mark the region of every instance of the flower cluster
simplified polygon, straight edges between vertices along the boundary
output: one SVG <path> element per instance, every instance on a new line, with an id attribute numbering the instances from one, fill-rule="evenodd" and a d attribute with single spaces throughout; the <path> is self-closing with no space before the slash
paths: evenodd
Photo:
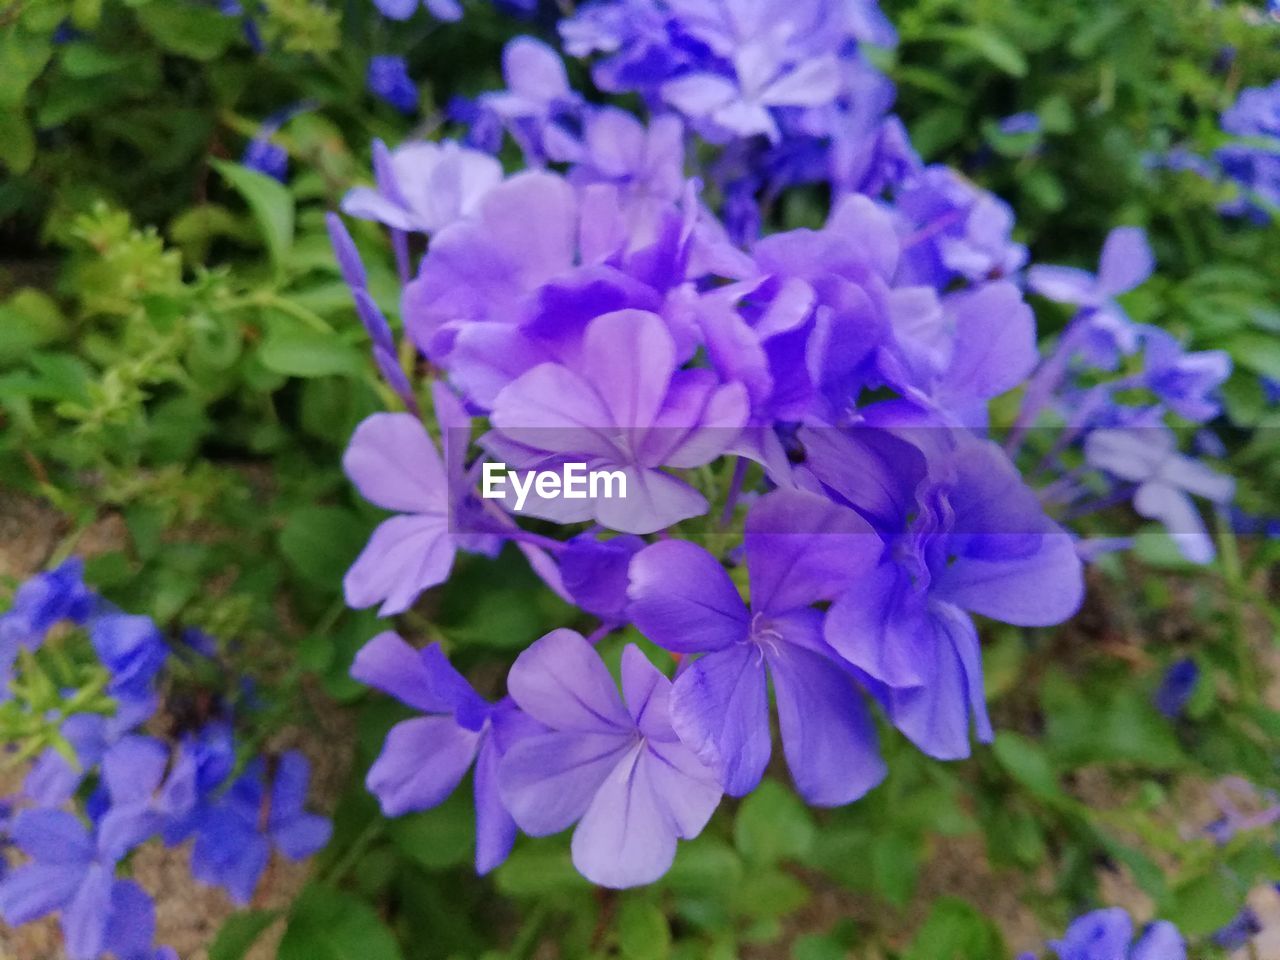
<path id="1" fill-rule="evenodd" d="M 1049 945 L 1058 960 L 1186 960 L 1186 943 L 1176 927 L 1167 921 L 1156 921 L 1147 926 L 1137 940 L 1133 940 L 1133 923 L 1128 913 L 1119 907 L 1093 911 L 1073 921 L 1061 940 L 1051 941 Z M 1034 960 L 1034 954 L 1024 954 L 1020 960 Z"/>
<path id="2" fill-rule="evenodd" d="M 1063 522 L 1124 499 L 1165 524 L 1194 560 L 1212 555 L 1191 494 L 1225 502 L 1231 481 L 1178 452 L 1173 418 L 1203 422 L 1218 412 L 1214 391 L 1230 369 L 1221 353 L 1187 353 L 1162 330 L 1133 323 L 1115 299 L 1145 280 L 1153 265 L 1142 231 L 1122 227 L 1108 238 L 1098 273 L 1028 264 L 1008 206 L 950 169 L 918 164 L 860 47 L 893 39 L 873 3 L 706 4 L 639 0 L 591 5 L 561 26 L 570 53 L 605 53 L 594 74 L 603 90 L 640 93 L 650 117 L 589 103 L 570 87 L 560 56 L 536 39 L 517 38 L 504 53 L 505 88 L 454 108 L 469 126 L 466 141 L 374 147 L 375 186 L 353 189 L 343 211 L 390 227 L 404 284 L 399 316 L 422 367 L 407 371 L 388 324 L 369 296 L 357 250 L 337 217 L 330 220 L 336 254 L 387 379 L 407 412 L 374 414 L 357 428 L 343 463 L 363 497 L 395 514 L 379 525 L 344 581 L 348 604 L 397 615 L 449 576 L 458 551 L 492 556 L 510 541 L 554 592 L 600 623 L 590 637 L 556 629 L 519 655 L 498 702 L 482 699 L 435 645 L 419 651 L 391 631 L 374 638 L 356 659 L 352 674 L 424 714 L 393 728 L 366 781 L 389 816 L 439 804 L 475 765 L 478 870 L 501 863 L 519 829 L 535 837 L 574 828 L 573 862 L 592 881 L 615 888 L 653 881 L 671 864 L 677 840 L 698 834 L 723 794 L 742 797 L 759 783 L 772 752 L 771 711 L 776 710 L 783 754 L 800 795 L 816 806 L 855 802 L 883 779 L 876 713 L 931 757 L 957 760 L 991 737 L 975 614 L 1024 627 L 1059 624 L 1082 602 L 1084 558 L 1103 548 L 1073 535 Z M 757 236 L 773 194 L 816 180 L 833 185 L 833 205 L 824 225 Z M 1078 309 L 1048 357 L 1041 357 L 1025 288 Z M 558 485 L 532 481 L 577 465 L 613 477 L 623 496 L 560 497 Z M 623 651 L 619 689 L 594 645 L 626 626 L 671 654 L 657 665 L 634 645 Z M 1021 388 L 1022 409 L 1003 446 L 993 440 L 992 400 Z M 526 479 L 519 498 L 480 492 L 478 478 L 496 465 Z M 505 134 L 518 144 L 529 168 L 507 176 L 491 154 Z M 429 375 L 434 417 L 424 416 L 414 381 L 420 368 Z M 428 238 L 416 271 L 407 257 L 410 234 Z M 1017 458 L 1031 450 L 1041 466 L 1023 475 Z"/>
<path id="3" fill-rule="evenodd" d="M 1214 158 L 1223 175 L 1240 187 L 1240 195 L 1225 207 L 1224 212 L 1249 218 L 1259 222 L 1269 222 L 1280 203 L 1280 80 L 1268 86 L 1243 89 L 1235 103 L 1221 117 L 1221 127 L 1226 132 L 1238 140 L 1216 151 Z"/>
<path id="4" fill-rule="evenodd" d="M 171 846 L 192 839 L 191 870 L 196 879 L 223 887 L 238 904 L 248 904 L 274 848 L 291 860 L 308 857 L 328 842 L 330 823 L 304 810 L 309 772 L 306 759 L 294 751 L 273 758 L 245 756 L 235 737 L 227 709 L 169 739 L 150 734 L 171 660 L 208 656 L 210 638 L 189 630 L 174 651 L 150 618 L 120 612 L 84 585 L 80 561 L 73 559 L 21 586 L 11 609 L 0 618 L 0 661 L 5 668 L 0 722 L 33 761 L 19 795 L 8 799 L 0 839 L 30 859 L 0 879 L 0 916 L 13 927 L 53 913 L 60 914 L 69 958 L 87 960 L 109 955 L 119 960 L 177 960 L 171 949 L 154 947 L 155 913 L 150 895 L 126 875 L 131 852 L 154 837 Z M 58 680 L 71 681 L 65 698 L 58 690 Z M 79 645 L 80 631 L 88 634 L 88 650 Z M 47 671 L 37 651 L 51 659 Z"/>

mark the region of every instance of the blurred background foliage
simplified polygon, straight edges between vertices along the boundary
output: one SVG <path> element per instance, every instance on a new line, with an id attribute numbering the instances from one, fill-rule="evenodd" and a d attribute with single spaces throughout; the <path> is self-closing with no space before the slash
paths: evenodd
<path id="1" fill-rule="evenodd" d="M 884 730 L 891 777 L 865 800 L 843 810 L 811 812 L 779 780 L 722 810 L 658 885 L 621 895 L 592 889 L 570 867 L 566 838 L 523 844 L 491 879 L 471 875 L 471 815 L 461 795 L 432 811 L 385 822 L 362 787 L 363 773 L 400 709 L 347 677 L 354 650 L 378 628 L 374 615 L 346 610 L 338 585 L 377 517 L 354 497 L 339 469 L 341 451 L 358 419 L 386 405 L 321 219 L 352 184 L 369 181 L 369 141 L 438 133 L 449 97 L 499 87 L 502 43 L 522 31 L 551 38 L 554 14 L 521 22 L 487 3 L 471 3 L 461 23 L 383 22 L 365 0 L 268 0 L 250 9 L 185 0 L 6 0 L 0 12 L 0 483 L 7 496 L 34 496 L 56 510 L 58 537 L 48 563 L 70 554 L 101 517 L 120 516 L 128 536 L 89 561 L 88 578 L 125 608 L 204 628 L 222 640 L 225 659 L 269 688 L 261 736 L 319 713 L 340 715 L 346 786 L 330 796 L 337 832 L 289 914 L 281 958 L 598 957 L 899 957 L 905 960 L 991 960 L 1059 929 L 1110 884 L 1199 939 L 1233 919 L 1251 886 L 1280 879 L 1274 827 L 1214 844 L 1205 786 L 1230 773 L 1275 789 L 1280 726 L 1274 696 L 1277 540 L 1234 536 L 1228 516 L 1217 517 L 1221 556 L 1213 568 L 1193 568 L 1157 550 L 1094 567 L 1087 610 L 1061 630 L 987 629 L 988 690 L 1000 736 L 968 763 L 939 765 Z M 903 42 L 884 64 L 899 86 L 898 108 L 925 160 L 949 162 L 1009 201 L 1035 261 L 1092 266 L 1108 229 L 1122 223 L 1147 226 L 1160 264 L 1156 279 L 1125 299 L 1134 317 L 1188 337 L 1193 347 L 1226 347 L 1237 362 L 1222 428 L 1248 515 L 1280 517 L 1280 430 L 1262 378 L 1280 380 L 1280 231 L 1218 214 L 1231 188 L 1156 162 L 1175 148 L 1206 156 L 1225 140 L 1217 119 L 1241 89 L 1280 76 L 1280 28 L 1260 6 L 1191 0 L 892 0 L 884 5 Z M 445 641 L 460 666 L 495 690 L 512 652 L 573 616 L 508 555 L 495 567 L 472 561 L 405 620 L 407 631 Z M 406 119 L 364 89 L 370 54 L 406 54 L 423 96 L 419 115 Z M 393 260 L 378 230 L 355 223 L 375 298 L 395 314 Z M 254 909 L 234 917 L 213 941 L 212 960 L 239 958 L 280 915 Z M 1169 720 L 1152 703 L 1169 665 L 1192 657 L 1201 677 L 1182 715 Z M 289 155 L 284 183 L 235 162 L 263 136 Z M 820 219 L 827 198 L 800 195 L 777 214 L 780 226 Z M 1055 331 L 1067 314 L 1038 302 L 1042 331 Z M 1039 129 L 1009 132 L 1001 120 L 1030 111 Z"/>

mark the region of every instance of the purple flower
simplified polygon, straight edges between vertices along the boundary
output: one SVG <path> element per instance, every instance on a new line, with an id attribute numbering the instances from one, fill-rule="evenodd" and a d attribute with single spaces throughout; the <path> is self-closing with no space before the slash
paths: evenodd
<path id="1" fill-rule="evenodd" d="M 222 796 L 198 807 L 185 826 L 196 835 L 191 855 L 191 873 L 197 880 L 224 888 L 238 905 L 248 904 L 274 847 L 289 860 L 304 860 L 326 845 L 331 834 L 331 821 L 304 810 L 310 766 L 302 755 L 293 751 L 281 755 L 269 793 L 264 783 L 264 762 L 256 758 Z M 265 802 L 266 806 L 265 830 L 260 827 Z"/>
<path id="2" fill-rule="evenodd" d="M 10 834 L 13 843 L 33 860 L 0 881 L 0 914 L 10 926 L 19 926 L 60 910 L 68 956 L 73 960 L 95 960 L 105 952 L 127 960 L 149 951 L 154 931 L 154 910 L 149 896 L 133 882 L 115 879 L 116 857 L 72 814 L 58 810 L 25 810 L 16 816 Z"/>
<path id="3" fill-rule="evenodd" d="M 272 134 L 265 134 L 250 140 L 241 158 L 241 163 L 246 167 L 282 182 L 286 179 L 288 168 L 288 153 L 284 148 L 267 138 Z"/>
<path id="4" fill-rule="evenodd" d="M 83 561 L 72 556 L 54 570 L 37 574 L 19 587 L 9 610 L 0 616 L 0 703 L 8 698 L 13 666 L 20 650 L 38 648 L 53 625 L 65 620 L 82 626 L 87 621 L 96 603 L 96 595 L 83 584 Z"/>
<path id="5" fill-rule="evenodd" d="M 370 93 L 383 100 L 402 113 L 411 114 L 415 112 L 418 106 L 419 97 L 418 90 L 409 74 L 407 61 L 403 57 L 391 55 L 379 55 L 370 58 L 366 82 Z"/>
<path id="6" fill-rule="evenodd" d="M 446 580 L 459 548 L 492 555 L 501 545 L 491 533 L 476 529 L 471 483 L 465 475 L 466 418 L 447 388 L 437 385 L 434 394 L 445 450 L 444 460 L 417 417 L 403 413 L 380 413 L 366 418 L 357 428 L 343 458 L 344 471 L 367 500 L 398 515 L 381 522 L 343 580 L 347 604 L 360 609 L 381 602 L 380 612 L 384 617 L 409 609 L 421 592 Z"/>
<path id="7" fill-rule="evenodd" d="M 23 793 L 40 806 L 57 806 L 71 798 L 87 774 L 101 763 L 110 748 L 147 720 L 155 710 L 154 698 L 126 699 L 119 701 L 115 715 L 110 717 L 94 714 L 74 714 L 63 722 L 60 732 L 75 755 L 74 764 L 53 748 L 44 751 L 32 766 L 24 782 Z"/>
<path id="8" fill-rule="evenodd" d="M 881 543 L 864 519 L 816 494 L 778 490 L 756 502 L 748 516 L 744 541 L 751 588 L 751 605 L 744 604 L 725 570 L 711 554 L 694 544 L 671 539 L 646 548 L 632 560 L 629 615 L 642 633 L 674 653 L 703 654 L 676 678 L 671 697 L 671 722 L 682 740 L 717 772 L 727 794 L 743 797 L 759 784 L 771 752 L 766 676 L 772 677 L 786 757 L 800 793 L 814 805 L 831 806 L 855 801 L 882 780 L 887 770 L 878 753 L 874 727 L 859 692 L 822 637 L 822 615 L 808 605 L 844 592 L 874 565 Z"/>
<path id="9" fill-rule="evenodd" d="M 1039 117 L 1035 112 L 1027 111 L 1007 116 L 1000 121 L 998 126 L 1001 133 L 1012 136 L 1038 133 L 1041 128 L 1041 122 Z"/>
<path id="10" fill-rule="evenodd" d="M 369 770 L 365 785 L 379 800 L 384 816 L 394 816 L 435 807 L 449 796 L 475 762 L 474 799 L 476 810 L 476 870 L 483 875 L 507 859 L 516 835 L 516 826 L 498 794 L 497 772 L 500 759 L 518 738 L 541 729 L 506 700 L 493 705 L 479 697 L 448 661 L 437 643 L 418 652 L 393 632 L 383 632 L 368 642 L 357 655 L 351 671 L 353 677 L 428 715 L 404 721 L 391 728 L 380 755 Z"/>
<path id="11" fill-rule="evenodd" d="M 470 214 L 489 191 L 503 180 L 502 166 L 492 156 L 449 142 L 410 141 L 389 152 L 380 140 L 375 140 L 373 148 L 376 187 L 355 187 L 342 200 L 342 211 L 350 216 L 376 221 L 394 229 L 431 234 Z"/>
<path id="12" fill-rule="evenodd" d="M 1200 672 L 1195 660 L 1186 657 L 1169 666 L 1153 698 L 1156 708 L 1166 717 L 1172 719 L 1182 713 L 1196 689 L 1199 679 Z"/>
<path id="13" fill-rule="evenodd" d="M 584 534 L 569 540 L 559 558 L 559 569 L 564 587 L 578 607 L 599 617 L 607 623 L 623 624 L 627 618 L 629 569 L 632 558 L 646 545 L 642 538 L 630 534 L 602 540 L 593 534 Z"/>
<path id="14" fill-rule="evenodd" d="M 556 630 L 535 642 L 518 657 L 508 676 L 508 689 L 516 704 L 549 731 L 522 738 L 507 751 L 498 769 L 502 798 L 520 828 L 534 836 L 552 835 L 577 823 L 571 846 L 574 865 L 589 880 L 605 887 L 624 888 L 652 882 L 662 876 L 673 862 L 678 838 L 691 839 L 700 833 L 720 800 L 721 789 L 711 771 L 680 741 L 672 727 L 669 712 L 671 684 L 634 645 L 627 645 L 622 658 L 623 699 L 599 656 L 581 636 L 570 630 Z"/>
<path id="15" fill-rule="evenodd" d="M 1084 440 L 1087 463 L 1122 480 L 1137 484 L 1133 500 L 1134 509 L 1142 516 L 1157 520 L 1164 525 L 1186 558 L 1194 563 L 1209 563 L 1215 555 L 1213 542 L 1191 498 L 1193 494 L 1220 505 L 1229 503 L 1235 492 L 1234 480 L 1178 453 L 1176 439 L 1170 430 L 1158 428 L 1108 429 L 1094 431 Z"/>
<path id="16" fill-rule="evenodd" d="M 1133 929 L 1129 915 L 1120 907 L 1093 911 L 1073 921 L 1062 940 L 1051 941 L 1050 945 L 1060 960 L 1186 960 L 1185 942 L 1174 926 L 1166 921 L 1158 921 L 1150 925 L 1136 943 L 1130 945 Z"/>
<path id="17" fill-rule="evenodd" d="M 495 429 L 481 440 L 491 454 L 498 450 L 519 468 L 530 468 L 568 461 L 583 461 L 589 470 L 619 471 L 625 479 L 625 496 L 578 500 L 531 498 L 524 511 L 564 523 L 592 519 L 610 529 L 643 535 L 705 512 L 708 503 L 695 489 L 659 468 L 692 468 L 711 462 L 731 445 L 746 421 L 747 397 L 741 383 L 722 384 L 707 370 L 677 370 L 676 344 L 660 315 L 640 310 L 621 310 L 594 318 L 585 331 L 577 364 L 542 363 L 517 378 L 496 396 L 490 419 Z"/>
<path id="18" fill-rule="evenodd" d="M 108 750 L 102 760 L 102 779 L 110 804 L 98 825 L 100 847 L 115 859 L 120 859 L 129 851 L 149 838 L 162 832 L 169 823 L 190 813 L 197 800 L 196 768 L 181 755 L 166 779 L 171 754 L 166 746 L 153 738 L 132 735 L 124 737 Z"/>
<path id="19" fill-rule="evenodd" d="M 1183 349 L 1176 339 L 1158 328 L 1147 327 L 1142 330 L 1144 345 L 1144 369 L 1141 382 L 1176 413 L 1194 422 L 1206 422 L 1220 414 L 1221 404 L 1213 394 L 1230 375 L 1232 364 L 1229 354 L 1221 350 L 1190 352 Z"/>
<path id="20" fill-rule="evenodd" d="M 993 195 L 979 188 L 948 167 L 934 165 L 908 179 L 895 194 L 895 206 L 909 227 L 904 238 L 900 282 L 927 284 L 942 289 L 955 277 L 974 282 L 1012 276 L 1027 262 L 1027 249 L 1010 238 L 1015 217 L 1008 205 Z"/>
<path id="21" fill-rule="evenodd" d="M 895 404 L 885 404 L 866 428 L 844 431 L 808 427 L 799 435 L 808 452 L 807 470 L 829 490 L 863 514 L 886 542 L 878 564 L 829 608 L 824 633 L 826 641 L 859 670 L 896 725 L 925 752 L 942 760 L 968 756 L 970 721 L 984 742 L 993 736 L 985 708 L 978 637 L 968 611 L 1022 626 L 1057 624 L 1074 613 L 1083 598 L 1083 571 L 1071 538 L 1045 516 L 1037 498 L 998 447 L 962 431 L 948 432 Z M 892 429 L 896 420 L 913 425 Z"/>
<path id="22" fill-rule="evenodd" d="M 383 15 L 394 20 L 408 20 L 420 6 L 425 5 L 431 14 L 438 19 L 450 22 L 460 20 L 463 12 L 459 0 L 374 0 L 374 4 Z"/>
<path id="23" fill-rule="evenodd" d="M 1091 362 L 1103 369 L 1115 369 L 1119 357 L 1133 353 L 1138 347 L 1139 331 L 1114 299 L 1142 284 L 1153 273 L 1154 261 L 1143 230 L 1133 227 L 1120 227 L 1111 231 L 1104 244 L 1097 276 L 1076 268 L 1036 265 L 1027 272 L 1027 281 L 1029 288 L 1051 300 L 1080 306 L 1086 331 L 1082 345 Z"/>
<path id="24" fill-rule="evenodd" d="M 147 616 L 113 613 L 95 618 L 89 625 L 90 640 L 100 660 L 113 676 L 107 690 L 118 698 L 141 699 L 148 696 L 152 681 L 167 660 L 168 652 L 164 640 L 154 622 Z"/>
<path id="25" fill-rule="evenodd" d="M 478 101 L 479 108 L 499 118 L 519 145 L 530 165 L 540 165 L 548 160 L 563 161 L 574 159 L 580 149 L 575 129 L 579 122 L 583 105 L 581 97 L 570 87 L 562 59 L 551 47 L 531 37 L 521 36 L 509 42 L 503 50 L 503 74 L 506 90 L 483 94 Z"/>

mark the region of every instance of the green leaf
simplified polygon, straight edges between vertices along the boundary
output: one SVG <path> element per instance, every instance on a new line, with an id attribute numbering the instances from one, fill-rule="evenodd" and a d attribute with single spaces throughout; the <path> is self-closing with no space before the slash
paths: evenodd
<path id="1" fill-rule="evenodd" d="M 267 335 L 258 352 L 259 359 L 267 369 L 283 375 L 307 378 L 337 375 L 356 376 L 364 370 L 364 359 L 358 350 L 335 334 L 316 331 L 289 319 L 280 319 L 271 322 Z"/>
<path id="2" fill-rule="evenodd" d="M 440 870 L 468 863 L 471 859 L 475 841 L 474 824 L 475 814 L 469 796 L 462 791 L 456 791 L 444 803 L 430 810 L 397 818 L 390 823 L 388 833 L 393 843 L 402 855 L 429 870 Z"/>
<path id="3" fill-rule="evenodd" d="M 295 902 L 289 918 L 289 923 L 278 949 L 277 960 L 402 960 L 402 955 L 394 937 L 371 907 L 363 901 L 339 891 L 313 883 L 304 889 Z"/>
<path id="4" fill-rule="evenodd" d="M 1236 915 L 1245 892 L 1231 877 L 1216 869 L 1179 886 L 1172 894 L 1170 908 L 1162 913 L 1175 923 L 1185 935 L 1194 937 L 1211 933 L 1225 925 Z"/>
<path id="5" fill-rule="evenodd" d="M 967 902 L 953 897 L 944 897 L 937 901 L 908 949 L 903 955 L 903 960 L 987 960 L 1006 955 L 1001 937 L 993 925 Z"/>
<path id="6" fill-rule="evenodd" d="M 212 7 L 181 3 L 154 2 L 138 8 L 135 13 L 140 25 L 162 47 L 169 51 L 201 61 L 211 61 L 223 54 L 238 37 L 240 28 L 236 18 L 225 16 Z"/>
<path id="7" fill-rule="evenodd" d="M 590 885 L 573 866 L 568 850 L 562 846 L 543 841 L 518 847 L 494 875 L 498 889 L 506 895 L 521 898 L 538 898 L 590 890 Z"/>
<path id="8" fill-rule="evenodd" d="M 760 920 L 776 920 L 801 908 L 808 902 L 810 894 L 807 886 L 797 877 L 779 870 L 768 870 L 749 874 L 735 891 L 737 911 L 742 916 Z"/>
<path id="9" fill-rule="evenodd" d="M 26 173 L 34 160 L 36 144 L 34 132 L 23 113 L 16 109 L 0 110 L 0 162 L 14 174 Z"/>
<path id="10" fill-rule="evenodd" d="M 222 926 L 209 950 L 209 960 L 241 960 L 257 940 L 280 916 L 280 912 L 275 910 L 250 910 L 232 915 Z"/>
<path id="11" fill-rule="evenodd" d="M 990 63 L 998 69 L 1015 77 L 1024 77 L 1028 70 L 1028 64 L 1022 52 L 1006 38 L 989 29 L 975 26 L 952 31 L 950 36 L 954 41 L 968 47 L 985 58 Z"/>
<path id="12" fill-rule="evenodd" d="M 270 256 L 277 271 L 282 271 L 290 251 L 294 232 L 295 208 L 293 196 L 284 185 L 270 177 L 241 165 L 211 158 L 210 163 L 246 201 L 261 230 Z"/>
<path id="13" fill-rule="evenodd" d="M 731 847 L 717 837 L 704 833 L 695 840 L 680 844 L 673 865 L 661 882 L 665 886 L 679 893 L 699 894 L 729 890 L 739 882 L 743 874 L 743 863 Z"/>
<path id="14" fill-rule="evenodd" d="M 1254 331 L 1236 334 L 1227 344 L 1228 351 L 1236 362 L 1247 369 L 1275 380 L 1280 380 L 1280 336 Z"/>
<path id="15" fill-rule="evenodd" d="M 0 365 L 24 359 L 34 350 L 58 339 L 66 333 L 67 325 L 55 301 L 45 293 L 31 288 L 24 288 L 0 305 Z M 0 140 L 4 136 L 0 130 Z"/>
<path id="16" fill-rule="evenodd" d="M 1001 766 L 1019 783 L 1039 799 L 1052 800 L 1061 797 L 1058 781 L 1048 757 L 1040 746 L 1022 735 L 1012 731 L 1000 731 L 993 744 L 993 751 Z"/>
<path id="17" fill-rule="evenodd" d="M 630 960 L 666 960 L 671 950 L 671 931 L 664 913 L 654 904 L 639 900 L 629 899 L 623 901 L 619 912 L 618 925 L 619 946 L 622 956 Z"/>
<path id="18" fill-rule="evenodd" d="M 812 848 L 815 836 L 815 828 L 809 811 L 795 795 L 776 781 L 766 780 L 741 804 L 734 826 L 735 845 L 745 859 L 759 865 L 771 865 L 785 858 L 801 860 Z"/>
<path id="19" fill-rule="evenodd" d="M 297 576 L 315 585 L 335 590 L 365 541 L 366 527 L 351 511 L 329 506 L 303 506 L 291 512 L 279 536 L 280 551 Z"/>
<path id="20" fill-rule="evenodd" d="M 17 25 L 10 25 L 0 33 L 0 109 L 18 109 L 23 102 L 30 84 L 42 73 L 51 56 L 52 47 L 47 38 L 33 35 Z"/>

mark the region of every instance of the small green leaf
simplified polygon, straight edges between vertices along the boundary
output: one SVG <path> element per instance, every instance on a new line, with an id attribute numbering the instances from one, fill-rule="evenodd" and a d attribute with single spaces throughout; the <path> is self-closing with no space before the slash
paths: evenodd
<path id="1" fill-rule="evenodd" d="M 461 790 L 456 792 L 442 804 L 430 810 L 400 817 L 392 821 L 388 829 L 389 836 L 401 854 L 429 870 L 441 870 L 467 863 L 471 860 L 475 842 L 474 825 L 475 814 L 469 796 Z"/>
<path id="2" fill-rule="evenodd" d="M 1028 70 L 1028 64 L 1022 52 L 1006 38 L 991 30 L 975 26 L 954 31 L 951 36 L 955 41 L 967 46 L 988 60 L 993 66 L 1014 77 L 1024 77 Z"/>
<path id="3" fill-rule="evenodd" d="M 523 898 L 553 897 L 558 894 L 586 891 L 590 889 L 589 884 L 574 867 L 567 848 L 543 841 L 517 848 L 508 859 L 494 874 L 498 890 L 509 896 Z"/>
<path id="4" fill-rule="evenodd" d="M 771 865 L 785 858 L 798 860 L 803 858 L 814 845 L 815 829 L 810 813 L 795 795 L 776 781 L 766 780 L 743 802 L 734 825 L 735 844 L 744 858 L 756 864 Z"/>
<path id="5" fill-rule="evenodd" d="M 280 917 L 280 912 L 273 910 L 250 910 L 232 915 L 221 927 L 209 951 L 209 960 L 241 960 L 267 928 Z"/>
<path id="6" fill-rule="evenodd" d="M 903 955 L 903 960 L 987 960 L 1005 955 L 1002 939 L 992 924 L 967 902 L 953 897 L 944 897 L 935 902 L 929 915 L 917 933 L 911 945 Z"/>
<path id="7" fill-rule="evenodd" d="M 1000 731 L 993 744 L 993 752 L 1005 771 L 1035 796 L 1043 800 L 1052 800 L 1060 797 L 1061 793 L 1057 779 L 1048 757 L 1040 746 L 1022 735 L 1012 731 Z"/>
<path id="8" fill-rule="evenodd" d="M 169 51 L 201 61 L 211 61 L 222 55 L 239 36 L 239 26 L 236 18 L 224 16 L 215 9 L 194 4 L 158 2 L 139 7 L 135 14 L 140 25 L 162 47 Z"/>
<path id="9" fill-rule="evenodd" d="M 1182 885 L 1172 892 L 1171 903 L 1167 914 L 1187 936 L 1205 935 L 1221 928 L 1235 916 L 1246 891 L 1228 875 L 1215 869 Z"/>
<path id="10" fill-rule="evenodd" d="M 320 332 L 291 321 L 272 322 L 268 333 L 258 352 L 259 359 L 267 369 L 283 375 L 307 378 L 337 375 L 356 376 L 364 369 L 364 360 L 356 348 L 342 340 L 337 334 Z"/>
<path id="11" fill-rule="evenodd" d="M 34 132 L 23 114 L 18 109 L 0 110 L 0 162 L 14 174 L 21 174 L 26 172 L 34 161 L 36 144 Z"/>
<path id="12" fill-rule="evenodd" d="M 628 960 L 666 960 L 671 951 L 671 933 L 666 917 L 658 907 L 651 903 L 633 899 L 623 901 L 619 912 L 618 927 L 619 946 L 622 956 Z"/>
<path id="13" fill-rule="evenodd" d="M 292 195 L 284 185 L 270 177 L 241 165 L 211 158 L 210 163 L 245 200 L 254 216 L 264 237 L 269 254 L 277 270 L 281 271 L 288 257 L 294 233 L 295 207 Z"/>
<path id="14" fill-rule="evenodd" d="M 279 545 L 284 558 L 297 575 L 314 585 L 336 589 L 364 542 L 366 532 L 364 524 L 349 510 L 329 506 L 303 506 L 291 512 L 279 536 Z"/>
<path id="15" fill-rule="evenodd" d="M 373 909 L 364 901 L 330 888 L 313 883 L 303 890 L 294 904 L 289 919 L 289 923 L 278 949 L 277 960 L 402 960 L 402 955 L 395 939 Z"/>
<path id="16" fill-rule="evenodd" d="M 1227 348 L 1233 359 L 1243 367 L 1274 380 L 1280 380 L 1280 336 L 1256 331 L 1238 333 L 1227 343 Z"/>

